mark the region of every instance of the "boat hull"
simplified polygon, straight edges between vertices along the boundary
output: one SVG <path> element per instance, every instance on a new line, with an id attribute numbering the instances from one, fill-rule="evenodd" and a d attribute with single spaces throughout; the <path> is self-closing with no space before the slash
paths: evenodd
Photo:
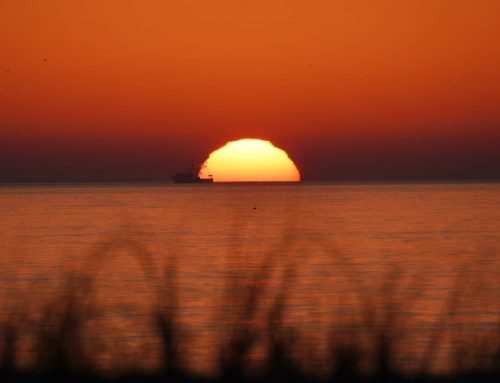
<path id="1" fill-rule="evenodd" d="M 174 183 L 181 183 L 200 184 L 213 183 L 213 178 L 208 178 L 204 179 L 197 177 L 190 177 L 182 175 L 176 175 L 171 177 Z"/>

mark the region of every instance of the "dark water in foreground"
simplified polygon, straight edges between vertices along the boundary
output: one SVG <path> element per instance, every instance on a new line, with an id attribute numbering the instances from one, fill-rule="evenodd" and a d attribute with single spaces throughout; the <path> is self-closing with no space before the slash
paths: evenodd
<path id="1" fill-rule="evenodd" d="M 258 367 L 265 354 L 269 328 L 278 328 L 293 336 L 292 357 L 318 372 L 325 368 L 323 361 L 335 345 L 356 347 L 362 355 L 369 355 L 378 344 L 380 332 L 388 335 L 398 368 L 409 372 L 425 365 L 432 371 L 448 372 L 460 354 L 475 347 L 485 351 L 484 339 L 498 343 L 500 331 L 500 184 L 384 184 L 349 185 L 307 184 L 259 185 L 118 185 L 0 186 L 0 323 L 20 324 L 15 363 L 28 369 L 35 364 L 34 350 L 41 327 L 61 315 L 60 306 L 72 290 L 71 299 L 77 300 L 81 342 L 93 367 L 113 373 L 135 369 L 154 371 L 160 362 L 162 347 L 154 320 L 159 307 L 165 304 L 165 296 L 174 297 L 175 316 L 184 362 L 193 371 L 209 375 L 217 370 L 220 350 L 238 325 L 251 328 L 256 338 L 245 357 L 249 365 Z M 361 357 L 360 368 L 370 370 L 374 361 Z"/>

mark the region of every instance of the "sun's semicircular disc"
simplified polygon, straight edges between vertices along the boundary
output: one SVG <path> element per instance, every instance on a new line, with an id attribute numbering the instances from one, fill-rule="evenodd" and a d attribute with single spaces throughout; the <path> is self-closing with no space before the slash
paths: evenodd
<path id="1" fill-rule="evenodd" d="M 246 138 L 229 142 L 220 148 L 211 153 L 201 169 L 199 176 L 205 178 L 212 176 L 215 182 L 300 182 L 300 173 L 297 167 L 285 151 L 273 145 L 270 141 Z"/>

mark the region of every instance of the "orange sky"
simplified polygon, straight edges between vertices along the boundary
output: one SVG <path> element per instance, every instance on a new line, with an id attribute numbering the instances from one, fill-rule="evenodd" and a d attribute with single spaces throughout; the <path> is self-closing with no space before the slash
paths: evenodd
<path id="1" fill-rule="evenodd" d="M 55 150 L 69 140 L 118 142 L 127 141 L 163 142 L 167 152 L 176 143 L 175 161 L 206 157 L 209 151 L 229 140 L 245 137 L 262 137 L 291 150 L 308 170 L 318 165 L 307 160 L 320 147 L 336 151 L 340 142 L 368 141 L 365 145 L 393 148 L 396 139 L 458 140 L 460 145 L 472 139 L 481 142 L 500 142 L 500 1 L 493 0 L 354 1 L 350 0 L 292 1 L 148 0 L 134 1 L 0 0 L 0 139 L 17 142 L 25 140 L 49 142 Z M 16 153 L 9 143 L 11 163 L 30 155 L 20 147 Z M 91 155 L 82 150 L 81 159 L 92 160 Z"/>

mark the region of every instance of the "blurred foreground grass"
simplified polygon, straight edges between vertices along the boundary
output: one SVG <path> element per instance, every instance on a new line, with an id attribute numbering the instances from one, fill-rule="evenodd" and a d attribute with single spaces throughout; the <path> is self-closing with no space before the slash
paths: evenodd
<path id="1" fill-rule="evenodd" d="M 378 294 L 363 293 L 363 281 L 346 259 L 340 259 L 337 266 L 348 277 L 356 308 L 332 317 L 326 347 L 318 347 L 301 327 L 287 320 L 290 291 L 295 282 L 298 265 L 297 259 L 286 259 L 281 256 L 286 245 L 281 243 L 279 251 L 270 249 L 252 268 L 241 267 L 227 278 L 219 316 L 220 345 L 212 351 L 217 357 L 217 368 L 215 374 L 200 376 L 188 361 L 189 348 L 187 339 L 196 335 L 179 320 L 179 287 L 177 257 L 171 253 L 160 271 L 155 265 L 152 254 L 140 241 L 121 237 L 100 244 L 87 256 L 74 273 L 68 274 L 59 292 L 35 318 L 30 313 L 30 306 L 16 301 L 2 316 L 0 327 L 0 381 L 194 381 L 207 382 L 230 381 L 350 382 L 357 381 L 500 381 L 500 321 L 498 317 L 486 327 L 469 327 L 462 322 L 463 301 L 485 299 L 482 291 L 489 290 L 488 301 L 481 304 L 498 309 L 500 300 L 497 285 L 485 284 L 481 271 L 496 254 L 472 262 L 464 262 L 457 268 L 455 277 L 441 311 L 428 330 L 426 339 L 417 343 L 407 322 L 408 309 L 419 302 L 419 298 L 425 293 L 425 275 L 418 274 L 408 281 L 397 267 L 389 267 L 378 282 Z M 125 248 L 132 255 L 141 271 L 148 279 L 154 298 L 149 319 L 160 348 L 159 358 L 154 368 L 140 369 L 125 362 L 123 368 L 111 374 L 100 369 L 86 340 L 85 331 L 95 312 L 93 295 L 97 273 L 116 248 Z M 444 353 L 448 362 L 448 370 L 436 372 L 434 364 Z M 19 363 L 25 353 L 32 357 L 28 364 Z"/>

